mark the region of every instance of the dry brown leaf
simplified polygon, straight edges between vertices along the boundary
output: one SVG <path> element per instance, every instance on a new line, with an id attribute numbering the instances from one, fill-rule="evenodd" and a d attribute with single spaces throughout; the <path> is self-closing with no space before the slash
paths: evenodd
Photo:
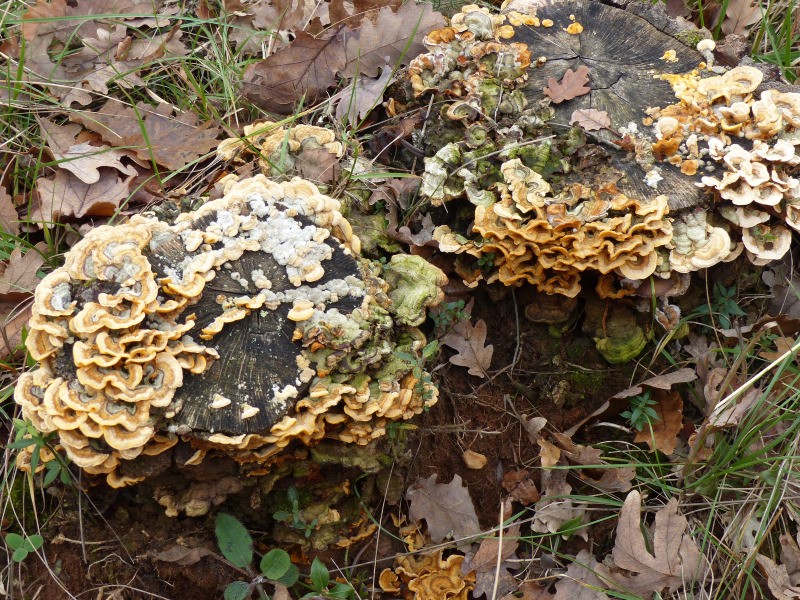
<path id="1" fill-rule="evenodd" d="M 781 547 L 781 561 L 785 567 L 790 578 L 792 585 L 800 585 L 800 546 L 797 541 L 788 534 L 784 533 L 779 536 L 779 540 Z"/>
<path id="2" fill-rule="evenodd" d="M 435 474 L 425 479 L 419 478 L 406 492 L 406 499 L 410 502 L 409 517 L 412 521 L 426 520 L 430 537 L 434 543 L 440 543 L 451 535 L 454 540 L 479 534 L 481 530 L 472 500 L 460 476 L 456 474 L 449 484 L 437 484 Z"/>
<path id="3" fill-rule="evenodd" d="M 680 383 L 686 383 L 697 379 L 697 374 L 692 368 L 682 368 L 672 372 L 650 378 L 636 385 L 614 395 L 612 398 L 617 399 L 622 399 L 641 394 L 644 386 L 655 389 L 668 390 L 674 385 Z"/>
<path id="4" fill-rule="evenodd" d="M 387 213 L 388 217 L 388 222 L 386 230 L 388 236 L 405 243 L 412 247 L 422 248 L 424 246 L 429 246 L 438 247 L 438 243 L 433 236 L 436 225 L 433 221 L 430 214 L 426 213 L 419 224 L 419 230 L 416 234 L 412 232 L 410 227 L 406 226 L 397 227 L 397 213 L 398 211 L 396 206 L 390 206 Z"/>
<path id="5" fill-rule="evenodd" d="M 212 550 L 202 547 L 196 547 L 190 548 L 177 544 L 160 552 L 154 553 L 150 556 L 160 561 L 174 563 L 183 566 L 188 566 L 196 563 L 205 556 L 213 554 Z"/>
<path id="6" fill-rule="evenodd" d="M 541 498 L 535 483 L 531 478 L 531 474 L 524 470 L 514 470 L 506 473 L 503 478 L 502 486 L 509 494 L 509 498 L 514 501 L 517 501 L 527 506 L 536 502 Z"/>
<path id="7" fill-rule="evenodd" d="M 787 570 L 785 566 L 761 554 L 756 554 L 756 562 L 767 580 L 767 585 L 773 595 L 775 600 L 797 600 L 800 596 L 800 588 L 793 585 Z"/>
<path id="8" fill-rule="evenodd" d="M 519 544 L 520 526 L 518 523 L 510 527 L 504 532 L 502 544 L 500 542 L 499 537 L 485 538 L 481 542 L 478 549 L 469 561 L 465 561 L 462 565 L 462 573 L 467 573 L 473 570 L 477 573 L 490 571 L 494 572 L 497 564 L 499 553 L 501 564 L 514 554 Z"/>
<path id="9" fill-rule="evenodd" d="M 322 92 L 336 83 L 338 74 L 350 79 L 359 73 L 376 78 L 380 69 L 398 62 L 406 63 L 425 49 L 421 42 L 426 32 L 444 24 L 442 15 L 433 11 L 430 4 L 405 2 L 396 13 L 386 6 L 375 15 L 375 20 L 365 19 L 357 29 L 351 29 L 345 25 L 334 28 L 317 37 L 300 30 L 290 45 L 263 60 L 248 66 L 243 76 L 243 95 L 258 106 L 271 112 L 290 113 L 302 98 L 306 104 L 313 103 Z"/>
<path id="10" fill-rule="evenodd" d="M 19 246 L 13 249 L 7 261 L 0 263 L 0 301 L 10 301 L 19 300 L 27 297 L 34 291 L 40 280 L 37 274 L 38 269 L 44 264 L 44 259 L 41 253 L 45 247 L 41 242 L 35 249 L 30 249 L 23 255 Z"/>
<path id="11" fill-rule="evenodd" d="M 457 351 L 456 355 L 449 358 L 451 363 L 460 366 L 467 367 L 469 374 L 480 377 L 485 377 L 490 366 L 493 353 L 493 345 L 485 345 L 487 332 L 486 323 L 480 319 L 473 325 L 469 317 L 457 322 L 451 331 L 441 338 L 441 342 Z"/>
<path id="12" fill-rule="evenodd" d="M 472 592 L 472 597 L 477 598 L 484 596 L 491 598 L 511 592 L 519 586 L 515 578 L 508 569 L 514 568 L 514 564 L 508 561 L 515 559 L 515 551 L 518 545 L 518 539 L 520 532 L 520 524 L 515 524 L 507 529 L 504 533 L 501 546 L 499 538 L 489 538 L 482 540 L 478 549 L 475 553 L 467 552 L 461 566 L 461 574 L 465 576 L 474 571 L 475 576 L 475 586 Z"/>
<path id="13" fill-rule="evenodd" d="M 371 194 L 368 203 L 373 206 L 376 202 L 384 201 L 389 206 L 393 206 L 405 210 L 407 209 L 411 200 L 419 187 L 421 179 L 415 176 L 410 177 L 395 177 L 386 179 L 385 182 L 380 183 Z M 405 122 L 413 121 L 409 119 Z"/>
<path id="14" fill-rule="evenodd" d="M 751 26 L 760 21 L 762 17 L 761 2 L 757 0 L 730 0 L 727 4 L 721 28 L 726 35 L 737 34 L 744 34 Z"/>
<path id="15" fill-rule="evenodd" d="M 61 1 L 48 4 L 39 2 L 23 16 L 22 32 L 27 44 L 25 59 L 25 69 L 50 83 L 50 91 L 66 106 L 76 103 L 86 106 L 92 99 L 91 90 L 106 94 L 110 83 L 129 88 L 145 84 L 134 72 L 145 65 L 145 60 L 127 60 L 117 52 L 134 41 L 126 35 L 128 26 L 166 24 L 165 16 L 142 19 L 139 15 L 153 12 L 153 2 L 134 2 L 122 0 L 94 0 L 67 4 Z M 47 52 L 55 40 L 61 44 L 79 45 L 78 49 L 61 57 L 54 63 Z M 157 35 L 159 50 L 148 55 L 148 59 L 153 59 L 177 48 L 177 40 L 171 43 Z M 167 37 L 179 37 L 180 33 L 174 27 Z M 101 14 L 115 15 L 113 18 L 90 18 Z M 139 30 L 136 37 L 146 39 L 147 35 Z M 35 19 L 49 19 L 43 22 L 30 22 Z"/>
<path id="16" fill-rule="evenodd" d="M 83 128 L 78 124 L 58 125 L 46 119 L 38 119 L 43 132 L 46 144 L 54 160 L 58 162 L 58 167 L 72 172 L 78 179 L 88 184 L 97 183 L 100 179 L 100 167 L 107 167 L 115 169 L 126 175 L 138 175 L 134 166 L 122 164 L 121 158 L 126 157 L 128 152 L 105 146 L 94 146 L 87 142 L 77 143 L 76 138 Z"/>
<path id="17" fill-rule="evenodd" d="M 632 487 L 633 480 L 636 476 L 636 469 L 633 467 L 609 467 L 603 469 L 601 477 L 597 479 L 594 478 L 591 471 L 581 471 L 580 474 L 581 479 L 588 482 L 593 486 L 601 490 L 609 492 L 628 492 Z"/>
<path id="18" fill-rule="evenodd" d="M 565 523 L 586 513 L 585 509 L 574 505 L 572 499 L 567 497 L 572 491 L 572 486 L 566 482 L 567 474 L 566 469 L 542 469 L 541 476 L 543 493 L 541 499 L 535 504 L 535 514 L 532 529 L 537 532 L 544 533 L 555 533 Z"/>
<path id="19" fill-rule="evenodd" d="M 8 193 L 5 187 L 0 184 L 0 228 L 6 233 L 13 235 L 19 235 L 19 217 L 12 198 Z"/>
<path id="20" fill-rule="evenodd" d="M 385 65 L 406 64 L 419 54 L 427 51 L 422 42 L 425 35 L 432 30 L 445 26 L 446 22 L 442 14 L 434 11 L 431 3 L 404 2 L 395 13 L 388 5 L 376 13 L 371 13 L 362 21 L 361 25 L 347 41 L 347 64 L 342 73 L 344 77 L 351 78 L 360 73 L 375 78 Z"/>
<path id="21" fill-rule="evenodd" d="M 553 437 L 556 443 L 563 451 L 565 456 L 570 462 L 581 465 L 600 465 L 603 463 L 602 458 L 602 452 L 598 449 L 591 446 L 587 446 L 575 444 L 571 438 L 562 433 L 554 432 Z"/>
<path id="22" fill-rule="evenodd" d="M 533 417 L 529 419 L 522 418 L 521 423 L 529 439 L 533 443 L 537 443 L 540 437 L 540 433 L 547 424 L 547 419 L 543 417 Z"/>
<path id="23" fill-rule="evenodd" d="M 521 585 L 517 591 L 522 593 L 521 598 L 511 594 L 501 598 L 501 600 L 523 600 L 552 600 L 555 595 L 548 591 L 547 586 L 542 587 L 537 582 L 531 581 L 526 581 Z"/>
<path id="24" fill-rule="evenodd" d="M 536 441 L 540 447 L 540 456 L 541 466 L 544 468 L 548 468 L 558 464 L 561 457 L 561 449 L 554 444 L 542 438 L 541 438 Z"/>
<path id="25" fill-rule="evenodd" d="M 658 420 L 650 423 L 650 427 L 645 426 L 634 438 L 635 443 L 646 442 L 652 451 L 658 450 L 669 456 L 674 452 L 677 442 L 677 437 L 683 426 L 682 420 L 683 416 L 682 412 L 683 404 L 681 396 L 677 392 L 658 390 L 654 393 L 654 398 L 659 403 L 653 407 L 659 416 Z"/>
<path id="26" fill-rule="evenodd" d="M 210 124 L 197 125 L 198 116 L 188 111 L 172 117 L 172 108 L 165 104 L 153 107 L 141 102 L 134 108 L 116 100 L 110 100 L 96 112 L 79 112 L 71 116 L 71 120 L 80 122 L 88 129 L 99 134 L 104 141 L 115 147 L 124 147 L 133 151 L 139 160 L 148 162 L 153 160 L 158 164 L 171 170 L 178 170 L 215 148 L 218 143 L 216 139 L 220 129 Z"/>
<path id="27" fill-rule="evenodd" d="M 613 581 L 608 567 L 598 562 L 587 550 L 581 550 L 569 565 L 565 574 L 563 574 L 556 585 L 556 593 L 553 600 L 609 600 L 609 596 L 601 590 L 608 588 L 611 582 L 613 588 Z"/>
<path id="28" fill-rule="evenodd" d="M 331 98 L 331 105 L 335 107 L 335 117 L 346 124 L 355 125 L 365 118 L 371 111 L 383 101 L 383 95 L 393 75 L 392 66 L 384 66 L 380 76 L 376 78 L 372 78 L 364 76 L 358 76 L 347 86 Z"/>
<path id="29" fill-rule="evenodd" d="M 486 465 L 488 461 L 487 457 L 485 455 L 468 449 L 462 455 L 462 459 L 467 467 L 470 469 L 477 470 L 483 469 Z"/>
<path id="30" fill-rule="evenodd" d="M 132 177 L 121 179 L 115 170 L 101 169 L 101 178 L 97 183 L 87 184 L 81 181 L 73 174 L 59 169 L 53 178 L 41 178 L 36 181 L 36 188 L 40 202 L 32 214 L 32 220 L 41 222 L 49 227 L 64 217 L 80 218 L 86 216 L 111 216 L 116 212 L 120 205 L 129 195 L 129 187 Z"/>
<path id="31" fill-rule="evenodd" d="M 340 167 L 339 159 L 327 149 L 322 147 L 304 149 L 296 157 L 295 162 L 295 166 L 300 177 L 318 184 L 324 184 L 333 182 L 338 178 Z"/>
<path id="32" fill-rule="evenodd" d="M 317 38 L 303 31 L 298 32 L 295 38 L 289 46 L 275 53 L 263 60 L 249 65 L 243 75 L 243 96 L 262 109 L 283 114 L 291 113 L 296 104 L 301 100 L 306 104 L 313 103 L 322 92 L 336 83 L 336 74 L 347 65 L 345 42 L 346 31 L 331 31 L 324 36 Z"/>
<path id="33" fill-rule="evenodd" d="M 573 112 L 569 124 L 572 125 L 577 124 L 585 130 L 590 131 L 598 130 L 610 127 L 611 123 L 610 117 L 606 111 L 594 109 L 578 109 Z"/>
<path id="34" fill-rule="evenodd" d="M 548 85 L 543 91 L 551 100 L 555 104 L 587 94 L 591 91 L 586 85 L 589 80 L 589 68 L 583 65 L 574 70 L 568 68 L 560 82 L 553 78 L 548 78 Z"/>
<path id="35" fill-rule="evenodd" d="M 13 353 L 21 345 L 22 337 L 22 331 L 31 317 L 31 302 L 23 304 L 14 302 L 0 302 L 0 360 Z"/>
<path id="36" fill-rule="evenodd" d="M 636 474 L 635 468 L 627 467 L 618 468 L 611 466 L 607 466 L 602 457 L 602 452 L 595 447 L 575 444 L 570 437 L 562 433 L 554 432 L 552 436 L 560 450 L 560 455 L 567 459 L 572 464 L 587 467 L 586 469 L 576 470 L 582 480 L 589 482 L 595 487 L 607 491 L 621 491 L 626 492 L 632 488 L 632 481 Z"/>
<path id="37" fill-rule="evenodd" d="M 615 580 L 627 590 L 648 596 L 665 588 L 674 591 L 702 577 L 706 569 L 706 560 L 691 537 L 686 532 L 688 523 L 686 518 L 678 512 L 678 502 L 674 497 L 661 509 L 656 512 L 654 526 L 649 530 L 650 544 L 645 541 L 641 527 L 641 513 L 642 499 L 638 491 L 634 490 L 628 494 L 621 510 L 616 540 L 612 555 L 616 565 L 636 574 L 630 577 L 615 574 Z"/>

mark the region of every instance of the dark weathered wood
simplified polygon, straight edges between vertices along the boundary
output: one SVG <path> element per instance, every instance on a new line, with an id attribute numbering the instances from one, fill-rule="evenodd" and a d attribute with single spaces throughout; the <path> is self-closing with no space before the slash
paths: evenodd
<path id="1" fill-rule="evenodd" d="M 560 81 L 567 69 L 575 70 L 581 66 L 588 66 L 590 93 L 553 106 L 557 114 L 553 122 L 567 127 L 574 110 L 590 108 L 607 111 L 612 121 L 611 129 L 617 130 L 631 122 L 636 123 L 640 131 L 652 138 L 652 132 L 641 124 L 648 107 L 664 106 L 676 102 L 671 86 L 656 76 L 665 73 L 683 73 L 696 68 L 703 59 L 702 55 L 656 27 L 675 33 L 677 28 L 673 22 L 653 9 L 647 10 L 637 7 L 638 14 L 608 5 L 596 0 L 568 0 L 549 3 L 537 9 L 537 17 L 554 21 L 552 28 L 518 26 L 513 40 L 528 44 L 532 58 L 546 57 L 543 66 L 531 66 L 525 92 L 531 101 L 539 100 L 550 77 Z M 657 193 L 668 193 L 673 210 L 696 205 L 702 197 L 694 178 L 683 175 L 677 168 L 665 163 L 658 163 L 664 179 L 655 190 L 644 183 L 644 172 L 629 153 L 615 149 L 611 141 L 620 138 L 607 130 L 591 134 L 597 140 L 601 140 L 606 148 L 612 150 L 613 162 L 627 177 L 618 185 L 622 191 L 638 197 L 650 197 Z M 565 29 L 574 22 L 580 23 L 584 29 L 579 35 L 569 35 Z M 675 50 L 677 62 L 668 62 L 662 58 L 666 50 Z"/>
<path id="2" fill-rule="evenodd" d="M 255 310 L 243 319 L 227 325 L 207 343 L 197 337 L 197 333 L 223 312 L 216 300 L 218 294 L 233 296 L 256 296 L 259 292 L 252 282 L 252 271 L 260 268 L 272 283 L 272 292 L 279 292 L 292 288 L 284 267 L 277 263 L 271 255 L 261 252 L 245 252 L 240 259 L 231 262 L 231 269 L 221 268 L 206 286 L 199 301 L 185 310 L 184 314 L 196 314 L 196 325 L 192 332 L 196 341 L 215 349 L 221 356 L 198 376 L 184 371 L 184 384 L 176 393 L 176 399 L 183 403 L 183 408 L 170 423 L 187 426 L 195 431 L 220 432 L 231 434 L 266 432 L 293 408 L 308 386 L 297 381 L 300 370 L 295 359 L 302 349 L 292 338 L 296 324 L 286 318 L 292 305 L 283 304 L 274 310 Z M 324 262 L 325 274 L 319 281 L 307 285 L 322 285 L 329 281 L 349 276 L 362 277 L 357 263 L 353 257 L 344 253 L 336 239 L 325 241 L 333 249 L 332 258 Z M 158 277 L 164 277 L 165 268 L 179 263 L 188 254 L 178 237 L 159 245 L 147 258 Z M 327 306 L 347 315 L 361 304 L 361 297 L 345 297 Z M 288 385 L 294 385 L 301 395 L 285 403 L 273 403 L 273 389 L 281 390 Z M 244 403 L 261 409 L 258 414 L 245 420 L 239 418 Z M 227 407 L 212 410 L 208 408 L 218 394 L 232 401 Z M 251 284 L 246 290 L 232 275 L 238 273 Z M 217 218 L 214 213 L 206 218 L 200 227 Z"/>

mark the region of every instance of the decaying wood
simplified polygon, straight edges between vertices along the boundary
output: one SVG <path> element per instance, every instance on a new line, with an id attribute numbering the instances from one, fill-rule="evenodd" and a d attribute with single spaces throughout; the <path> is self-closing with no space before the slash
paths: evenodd
<path id="1" fill-rule="evenodd" d="M 613 131 L 635 122 L 641 132 L 650 134 L 642 124 L 648 107 L 666 106 L 676 101 L 669 83 L 658 78 L 663 73 L 684 73 L 697 67 L 703 60 L 703 56 L 674 37 L 679 30 L 675 22 L 656 9 L 642 10 L 638 3 L 630 3 L 628 11 L 594 0 L 571 0 L 547 4 L 537 10 L 537 18 L 553 20 L 552 27 L 536 27 L 518 26 L 512 40 L 527 43 L 534 61 L 544 56 L 544 63 L 529 69 L 526 96 L 532 101 L 539 100 L 550 78 L 560 79 L 568 69 L 576 70 L 581 67 L 589 68 L 589 93 L 553 106 L 557 115 L 552 123 L 563 123 L 567 128 L 573 111 L 590 108 L 605 111 L 610 115 Z M 600 131 L 595 134 L 613 154 L 615 166 L 627 175 L 619 184 L 621 191 L 637 197 L 651 197 L 656 191 L 644 183 L 644 173 L 629 151 L 616 149 L 612 141 L 621 139 L 611 131 Z M 693 178 L 681 174 L 679 169 L 667 163 L 659 163 L 664 180 L 659 185 L 670 197 L 670 204 L 673 209 L 687 208 L 698 204 L 702 195 Z M 573 22 L 582 25 L 583 31 L 578 35 L 570 35 L 566 30 Z M 663 58 L 667 50 L 675 51 L 675 60 L 671 62 Z"/>

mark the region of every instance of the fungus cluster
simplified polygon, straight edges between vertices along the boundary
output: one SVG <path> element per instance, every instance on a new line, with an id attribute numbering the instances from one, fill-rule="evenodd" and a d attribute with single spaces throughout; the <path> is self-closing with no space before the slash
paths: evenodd
<path id="1" fill-rule="evenodd" d="M 462 575 L 462 564 L 465 556 L 454 554 L 445 559 L 441 550 L 434 553 L 418 556 L 402 556 L 397 559 L 395 569 L 384 569 L 379 576 L 379 585 L 384 592 L 395 594 L 403 593 L 406 598 L 416 598 L 420 600 L 466 600 L 475 586 L 475 575 L 474 570 Z"/>
<path id="2" fill-rule="evenodd" d="M 442 250 L 468 254 L 477 258 L 490 257 L 495 269 L 487 280 L 497 279 L 507 285 L 534 284 L 539 291 L 573 297 L 580 291 L 581 272 L 592 270 L 634 280 L 645 279 L 655 272 L 659 261 L 658 250 L 671 241 L 671 225 L 666 216 L 669 210 L 666 196 L 657 196 L 647 202 L 620 193 L 612 181 L 596 190 L 575 182 L 556 195 L 540 175 L 516 158 L 502 164 L 503 184 L 497 186 L 500 192 L 500 201 L 476 207 L 473 228 L 481 237 L 469 241 L 456 235 L 446 226 L 439 226 L 434 234 Z M 471 282 L 477 281 L 483 274 L 479 271 L 461 273 Z"/>
<path id="3" fill-rule="evenodd" d="M 701 175 L 699 185 L 713 194 L 719 205 L 719 215 L 741 229 L 743 244 L 751 261 L 758 265 L 783 257 L 790 247 L 791 233 L 787 226 L 799 230 L 800 182 L 794 177 L 800 160 L 794 152 L 800 141 L 800 94 L 769 89 L 758 91 L 763 79 L 762 71 L 750 66 L 739 66 L 719 75 L 705 77 L 697 70 L 682 75 L 666 76 L 680 102 L 650 112 L 658 141 L 652 147 L 657 156 L 679 167 L 688 175 Z M 687 248 L 687 238 L 696 246 L 697 236 L 705 232 L 712 246 L 719 250 L 717 261 L 737 255 L 736 244 L 728 244 L 729 254 L 721 251 L 725 244 L 719 239 L 727 235 L 723 227 L 688 222 L 680 228 L 676 225 L 676 235 L 681 232 L 670 259 L 671 269 L 680 270 L 697 261 L 677 248 Z M 700 258 L 699 265 L 708 266 L 708 258 Z"/>
<path id="4" fill-rule="evenodd" d="M 429 52 L 418 56 L 408 65 L 407 78 L 416 97 L 430 91 L 445 95 L 457 101 L 442 108 L 451 120 L 471 122 L 482 116 L 496 117 L 496 113 L 517 113 L 525 103 L 521 90 L 514 90 L 526 80 L 525 72 L 530 63 L 530 55 L 525 44 L 501 42 L 514 35 L 513 26 L 504 23 L 507 16 L 493 14 L 486 8 L 468 5 L 452 17 L 450 26 L 428 33 L 424 42 Z M 513 13 L 513 20 L 534 23 L 535 18 Z"/>
<path id="5" fill-rule="evenodd" d="M 344 154 L 344 145 L 336 137 L 332 130 L 310 125 L 300 124 L 287 127 L 272 121 L 263 120 L 244 127 L 242 136 L 223 140 L 217 147 L 217 157 L 224 161 L 241 163 L 257 156 L 261 172 L 268 177 L 279 180 L 283 178 L 288 179 L 287 174 L 298 173 L 297 161 L 318 162 L 313 153 L 323 149 L 339 160 Z"/>
<path id="6" fill-rule="evenodd" d="M 599 290 L 605 297 L 621 294 L 615 280 L 642 280 L 659 271 L 672 234 L 667 196 L 637 197 L 621 192 L 617 185 L 625 175 L 606 161 L 602 166 L 591 156 L 594 165 L 579 176 L 569 176 L 571 157 L 587 143 L 582 130 L 566 128 L 553 136 L 548 124 L 555 114 L 548 100 L 532 101 L 524 88 L 532 63 L 526 43 L 501 41 L 514 35 L 513 26 L 542 27 L 538 17 L 511 12 L 507 15 L 491 16 L 487 10 L 468 5 L 453 17 L 450 27 L 430 33 L 425 40 L 429 52 L 414 59 L 407 75 L 414 96 L 432 92 L 442 103 L 435 122 L 426 125 L 439 145 L 426 161 L 420 191 L 435 208 L 454 201 L 447 224 L 436 227 L 434 235 L 440 251 L 462 255 L 456 263 L 456 271 L 468 285 L 498 280 L 507 285 L 534 284 L 539 291 L 573 297 L 580 293 L 582 272 L 595 271 L 602 275 Z M 606 151 L 596 148 L 597 156 Z"/>
<path id="7" fill-rule="evenodd" d="M 296 178 L 280 185 L 260 176 L 227 185 L 224 196 L 180 217 L 171 226 L 152 218 L 134 217 L 127 225 L 96 227 L 67 254 L 64 266 L 47 276 L 37 289 L 27 346 L 40 368 L 22 375 L 14 395 L 24 414 L 43 433 L 55 432 L 68 456 L 90 474 L 105 474 L 109 484 L 118 487 L 143 479 L 132 466 L 138 457 L 162 454 L 182 438 L 194 451 L 184 464 L 198 464 L 209 451 L 221 450 L 257 471 L 267 469 L 273 457 L 295 440 L 307 446 L 325 437 L 362 445 L 382 435 L 391 420 L 408 419 L 436 401 L 436 391 L 418 365 L 426 339 L 413 325 L 423 321 L 426 307 L 442 300 L 439 286 L 447 280 L 438 270 L 415 256 L 381 266 L 359 257 L 359 241 L 339 211 L 338 202 L 321 194 L 313 184 Z"/>

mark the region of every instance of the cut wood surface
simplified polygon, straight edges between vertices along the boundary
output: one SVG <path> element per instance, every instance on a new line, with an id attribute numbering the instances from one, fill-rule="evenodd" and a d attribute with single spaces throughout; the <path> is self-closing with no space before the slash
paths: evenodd
<path id="1" fill-rule="evenodd" d="M 568 70 L 588 69 L 590 92 L 553 105 L 556 115 L 554 122 L 568 127 L 574 111 L 580 109 L 595 109 L 607 112 L 611 120 L 610 128 L 615 131 L 634 123 L 642 133 L 651 133 L 642 124 L 647 108 L 663 106 L 677 102 L 668 82 L 661 80 L 658 76 L 665 73 L 684 73 L 697 67 L 703 60 L 703 56 L 674 37 L 678 30 L 676 24 L 657 9 L 637 9 L 641 14 L 607 5 L 595 0 L 572 0 L 546 4 L 536 11 L 540 20 L 550 19 L 554 24 L 550 27 L 519 26 L 512 41 L 527 43 L 534 63 L 541 56 L 546 60 L 529 69 L 526 94 L 532 102 L 540 99 L 551 78 L 560 82 Z M 644 172 L 628 151 L 617 150 L 613 152 L 615 165 L 628 176 L 618 185 L 622 191 L 637 197 L 649 197 L 657 193 L 669 193 L 671 208 L 678 209 L 694 206 L 701 199 L 701 192 L 695 185 L 695 179 L 682 174 L 679 169 L 667 163 L 658 165 L 664 179 L 655 191 L 644 182 Z M 621 138 L 612 132 L 604 130 L 595 133 L 595 139 L 602 140 L 607 148 L 615 148 L 610 142 Z M 566 29 L 577 23 L 584 29 L 578 34 L 569 34 Z M 670 49 L 676 55 L 669 60 L 663 58 Z"/>

